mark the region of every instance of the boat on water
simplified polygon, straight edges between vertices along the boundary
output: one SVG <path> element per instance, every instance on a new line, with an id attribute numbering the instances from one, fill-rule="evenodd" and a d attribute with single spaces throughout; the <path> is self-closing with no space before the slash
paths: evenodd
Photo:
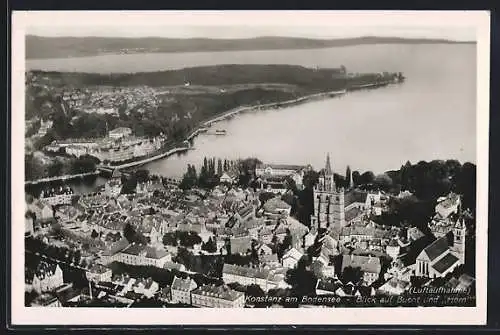
<path id="1" fill-rule="evenodd" d="M 400 83 L 404 82 L 406 78 L 402 73 L 403 72 L 399 72 L 395 77 L 395 81 L 396 83 Z"/>
<path id="2" fill-rule="evenodd" d="M 226 135 L 226 130 L 222 129 L 218 129 L 216 130 L 211 130 L 207 131 L 206 135 Z"/>
<path id="3" fill-rule="evenodd" d="M 333 97 L 345 94 L 348 92 L 346 91 L 348 90 L 344 89 L 343 90 L 331 92 L 328 95 L 331 97 Z"/>

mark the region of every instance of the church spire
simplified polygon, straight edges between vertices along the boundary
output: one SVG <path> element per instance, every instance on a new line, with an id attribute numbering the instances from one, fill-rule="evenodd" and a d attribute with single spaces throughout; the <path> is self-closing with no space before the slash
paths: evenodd
<path id="1" fill-rule="evenodd" d="M 329 153 L 327 153 L 325 169 L 325 175 L 332 175 L 333 173 L 331 166 L 330 160 L 330 156 Z"/>

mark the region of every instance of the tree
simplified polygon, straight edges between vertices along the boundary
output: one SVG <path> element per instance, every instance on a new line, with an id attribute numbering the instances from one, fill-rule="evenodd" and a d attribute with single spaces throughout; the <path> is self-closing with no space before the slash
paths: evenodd
<path id="1" fill-rule="evenodd" d="M 311 170 L 309 170 L 304 173 L 303 182 L 304 187 L 307 188 L 311 189 L 318 183 L 319 179 L 319 173 L 315 171 Z"/>
<path id="2" fill-rule="evenodd" d="M 165 233 L 162 241 L 164 245 L 178 246 L 177 245 L 177 238 L 175 233 L 172 233 L 168 232 L 170 233 Z"/>
<path id="3" fill-rule="evenodd" d="M 149 170 L 143 169 L 141 169 L 134 172 L 137 183 L 143 183 L 149 180 Z"/>
<path id="4" fill-rule="evenodd" d="M 385 191 L 389 191 L 393 185 L 393 180 L 386 174 L 381 174 L 377 176 L 376 176 L 373 182 L 374 182 L 375 187 L 376 187 L 381 190 Z"/>
<path id="5" fill-rule="evenodd" d="M 176 234 L 177 239 L 179 239 L 180 243 L 180 245 L 185 247 L 187 248 L 191 248 L 195 245 L 202 243 L 202 239 L 201 238 L 196 232 L 191 232 L 180 231 L 176 232 Z"/>
<path id="6" fill-rule="evenodd" d="M 359 181 L 361 185 L 367 185 L 373 183 L 373 182 L 375 178 L 374 173 L 370 171 L 367 171 L 360 176 L 360 180 Z"/>
<path id="7" fill-rule="evenodd" d="M 215 241 L 214 241 L 211 236 L 208 241 L 202 245 L 202 249 L 208 252 L 213 253 L 217 251 L 217 247 Z"/>
<path id="8" fill-rule="evenodd" d="M 261 204 L 263 205 L 269 200 L 275 197 L 275 195 L 273 193 L 269 192 L 263 192 L 259 194 L 259 199 Z"/>
<path id="9" fill-rule="evenodd" d="M 63 170 L 64 166 L 62 162 L 61 161 L 56 159 L 49 165 L 47 170 L 48 172 L 48 176 L 51 177 L 63 175 Z"/>
<path id="10" fill-rule="evenodd" d="M 95 229 L 94 228 L 91 234 L 91 237 L 94 239 L 98 237 L 99 235 Z"/>
<path id="11" fill-rule="evenodd" d="M 292 286 L 292 292 L 296 295 L 307 295 L 314 294 L 317 282 L 317 278 L 312 271 L 307 270 L 304 268 L 299 267 L 288 270 L 285 277 L 285 282 Z"/>
<path id="12" fill-rule="evenodd" d="M 218 159 L 217 174 L 219 177 L 222 176 L 223 172 L 222 160 L 220 158 Z"/>
<path id="13" fill-rule="evenodd" d="M 127 223 L 124 228 L 124 236 L 127 240 L 129 243 L 148 244 L 148 239 L 142 234 L 136 231 L 134 227 L 129 223 Z"/>
<path id="14" fill-rule="evenodd" d="M 215 158 L 213 158 L 210 160 L 209 171 L 209 177 L 213 178 L 216 174 L 216 170 L 215 166 L 216 162 Z"/>
<path id="15" fill-rule="evenodd" d="M 347 189 L 348 189 L 352 186 L 351 183 L 351 170 L 349 166 L 347 166 L 346 171 L 345 182 L 346 180 L 345 184 Z"/>
<path id="16" fill-rule="evenodd" d="M 84 173 L 91 172 L 95 171 L 98 160 L 95 159 L 97 158 L 90 156 L 86 155 L 80 157 L 73 160 L 71 164 L 70 171 L 71 174 L 79 174 Z"/>
<path id="17" fill-rule="evenodd" d="M 88 264 L 87 260 L 84 258 L 81 260 L 80 267 L 84 268 L 87 268 Z"/>
<path id="18" fill-rule="evenodd" d="M 353 186 L 355 187 L 361 184 L 360 175 L 361 174 L 357 171 L 353 171 L 355 172 L 352 172 L 352 176 Z"/>
<path id="19" fill-rule="evenodd" d="M 345 284 L 351 282 L 356 285 L 360 282 L 363 277 L 363 274 L 360 267 L 353 267 L 349 266 L 345 268 L 344 269 L 341 275 L 342 282 Z"/>
<path id="20" fill-rule="evenodd" d="M 476 209 L 476 165 L 466 162 L 468 163 L 464 163 L 458 175 L 457 182 L 457 191 L 463 195 L 463 208 L 469 208 L 474 216 Z"/>
<path id="21" fill-rule="evenodd" d="M 195 167 L 192 165 L 188 164 L 187 170 L 183 177 L 183 178 L 179 186 L 182 190 L 186 190 L 190 189 L 195 186 L 198 182 L 198 178 Z"/>
<path id="22" fill-rule="evenodd" d="M 251 284 L 246 287 L 246 295 L 252 297 L 261 297 L 265 296 L 265 293 L 260 286 L 255 284 Z"/>
<path id="23" fill-rule="evenodd" d="M 346 183 L 345 177 L 339 174 L 335 173 L 334 174 L 334 180 L 335 184 L 339 187 L 344 187 Z"/>

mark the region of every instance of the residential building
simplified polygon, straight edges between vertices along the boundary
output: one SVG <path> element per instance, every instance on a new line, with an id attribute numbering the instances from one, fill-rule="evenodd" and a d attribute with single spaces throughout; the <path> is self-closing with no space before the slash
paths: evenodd
<path id="1" fill-rule="evenodd" d="M 54 293 L 48 292 L 40 295 L 34 299 L 31 303 L 31 307 L 62 307 L 62 305 L 60 301 Z"/>
<path id="2" fill-rule="evenodd" d="M 343 255 L 342 262 L 342 274 L 347 267 L 355 268 L 359 268 L 363 274 L 363 280 L 367 285 L 371 285 L 374 281 L 378 280 L 381 270 L 381 263 L 379 257 L 368 256 L 364 256 L 356 255 L 350 254 L 352 255 Z"/>
<path id="3" fill-rule="evenodd" d="M 105 265 L 109 264 L 115 261 L 121 261 L 122 258 L 120 252 L 128 247 L 129 247 L 130 243 L 124 238 L 113 244 L 101 254 L 100 262 Z"/>
<path id="4" fill-rule="evenodd" d="M 257 254 L 260 255 L 270 255 L 272 254 L 272 250 L 270 246 L 264 243 L 260 243 L 256 248 Z"/>
<path id="5" fill-rule="evenodd" d="M 40 199 L 44 202 L 51 206 L 62 205 L 62 204 L 71 205 L 74 194 L 73 190 L 69 186 L 65 187 L 60 187 L 55 189 L 53 188 L 50 190 L 42 191 L 40 195 Z"/>
<path id="6" fill-rule="evenodd" d="M 75 156 L 77 158 L 88 154 L 89 152 L 88 148 L 84 146 L 78 145 L 69 145 L 65 147 L 65 150 L 66 154 Z"/>
<path id="7" fill-rule="evenodd" d="M 149 181 L 141 183 L 137 183 L 136 190 L 136 194 L 151 194 L 155 191 L 165 192 L 167 190 L 166 189 L 161 180 L 155 180 L 157 181 L 150 180 Z"/>
<path id="8" fill-rule="evenodd" d="M 247 254 L 251 249 L 252 238 L 247 234 L 246 235 L 240 236 L 234 236 L 230 238 L 230 250 L 231 254 Z"/>
<path id="9" fill-rule="evenodd" d="M 119 127 L 109 131 L 108 136 L 113 139 L 119 139 L 130 136 L 132 134 L 132 130 L 129 128 L 123 127 Z"/>
<path id="10" fill-rule="evenodd" d="M 119 275 L 114 278 L 113 277 L 112 283 L 118 285 L 121 289 L 120 295 L 123 295 L 133 290 L 134 285 L 136 281 L 136 279 L 131 277 L 127 274 L 123 274 L 125 275 Z"/>
<path id="11" fill-rule="evenodd" d="M 152 298 L 159 290 L 159 286 L 157 282 L 153 281 L 151 277 L 146 279 L 140 279 L 135 282 L 132 288 L 135 293 L 137 294 L 141 294 L 148 298 Z"/>
<path id="12" fill-rule="evenodd" d="M 171 261 L 171 255 L 164 250 L 140 244 L 133 243 L 121 251 L 119 258 L 123 263 L 134 265 L 148 265 L 163 268 L 166 262 Z"/>
<path id="13" fill-rule="evenodd" d="M 42 118 L 40 121 L 40 127 L 37 135 L 41 137 L 45 136 L 50 129 L 51 129 L 53 125 L 53 121 L 51 120 L 44 121 Z"/>
<path id="14" fill-rule="evenodd" d="M 86 272 L 86 276 L 89 281 L 92 281 L 96 283 L 101 282 L 111 282 L 112 278 L 112 271 L 111 269 L 99 264 L 94 264 L 94 265 L 87 269 Z"/>
<path id="15" fill-rule="evenodd" d="M 241 292 L 230 289 L 228 286 L 224 285 L 220 286 L 206 285 L 196 289 L 191 292 L 191 300 L 194 307 L 223 308 L 243 308 L 245 304 L 245 294 Z"/>
<path id="16" fill-rule="evenodd" d="M 47 204 L 42 204 L 39 220 L 39 221 L 44 222 L 50 221 L 54 219 L 54 214 L 52 206 L 51 206 Z"/>
<path id="17" fill-rule="evenodd" d="M 168 261 L 164 263 L 164 268 L 170 270 L 176 270 L 181 272 L 185 272 L 186 270 L 186 266 L 185 268 L 184 264 L 177 263 L 175 262 Z"/>
<path id="18" fill-rule="evenodd" d="M 447 197 L 442 197 L 438 199 L 437 204 L 435 208 L 436 216 L 438 218 L 445 218 L 449 217 L 453 213 L 458 213 L 460 208 L 461 202 L 460 196 L 454 193 L 450 193 Z"/>
<path id="19" fill-rule="evenodd" d="M 241 266 L 230 264 L 225 263 L 223 267 L 223 276 L 222 276 L 224 283 L 228 284 L 231 283 L 238 283 L 242 285 L 253 285 L 251 284 L 259 285 L 263 291 L 267 291 L 269 289 L 275 287 L 269 281 L 271 275 L 269 270 L 264 268 L 253 268 Z"/>
<path id="20" fill-rule="evenodd" d="M 294 248 L 292 248 L 287 251 L 284 254 L 282 258 L 282 262 L 284 267 L 289 268 L 295 268 L 300 259 L 303 257 L 303 253 Z"/>
<path id="21" fill-rule="evenodd" d="M 63 273 L 61 269 L 58 264 L 49 263 L 44 261 L 41 261 L 33 272 L 29 269 L 27 269 L 28 271 L 25 278 L 27 288 L 30 288 L 36 292 L 39 293 L 52 291 L 64 284 L 63 279 Z"/>
<path id="22" fill-rule="evenodd" d="M 393 277 L 390 279 L 385 283 L 377 289 L 377 292 L 381 294 L 392 295 L 400 295 L 402 294 L 410 288 L 410 282 L 399 279 L 395 277 Z"/>
<path id="23" fill-rule="evenodd" d="M 313 245 L 316 239 L 317 235 L 318 234 L 316 229 L 311 229 L 304 237 L 304 244 L 305 248 L 307 248 Z"/>
<path id="24" fill-rule="evenodd" d="M 386 247 L 386 252 L 392 259 L 396 259 L 399 255 L 400 251 L 400 247 L 401 248 L 397 240 L 393 239 L 392 239 Z"/>
<path id="25" fill-rule="evenodd" d="M 105 184 L 105 188 L 104 192 L 109 196 L 114 198 L 118 197 L 121 192 L 122 188 L 121 176 L 121 172 L 117 169 L 116 168 L 113 172 L 111 179 L 106 182 Z"/>
<path id="26" fill-rule="evenodd" d="M 267 200 L 263 206 L 264 210 L 264 214 L 268 213 L 271 214 L 280 214 L 288 216 L 290 215 L 291 206 L 282 200 L 278 197 L 274 197 L 274 198 Z"/>
<path id="27" fill-rule="evenodd" d="M 316 293 L 318 296 L 325 295 L 330 295 L 345 296 L 345 292 L 343 291 L 343 287 L 344 285 L 340 280 L 331 278 L 333 279 L 319 279 L 316 284 Z"/>
<path id="28" fill-rule="evenodd" d="M 257 177 L 276 176 L 281 176 L 285 177 L 288 176 L 292 176 L 295 174 L 302 174 L 310 167 L 306 166 L 293 165 L 279 164 L 258 164 L 255 171 Z"/>
<path id="29" fill-rule="evenodd" d="M 267 266 L 274 267 L 279 266 L 280 264 L 277 254 L 262 254 L 260 255 L 259 256 L 259 260 L 260 264 Z"/>
<path id="30" fill-rule="evenodd" d="M 253 219 L 255 219 L 255 209 L 253 205 L 249 205 L 239 209 L 235 214 L 234 217 L 237 222 L 242 222 L 247 221 Z"/>
<path id="31" fill-rule="evenodd" d="M 198 287 L 194 280 L 190 278 L 187 279 L 179 278 L 175 276 L 171 286 L 171 298 L 173 303 L 191 304 L 191 292 Z"/>
<path id="32" fill-rule="evenodd" d="M 224 183 L 233 184 L 235 182 L 235 178 L 231 177 L 227 172 L 224 172 L 220 178 L 220 180 L 219 178 L 220 183 Z"/>

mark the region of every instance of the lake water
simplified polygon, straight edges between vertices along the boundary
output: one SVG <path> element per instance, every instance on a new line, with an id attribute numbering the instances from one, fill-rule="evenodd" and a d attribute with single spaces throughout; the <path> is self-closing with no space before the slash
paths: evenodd
<path id="1" fill-rule="evenodd" d="M 343 174 L 348 164 L 352 170 L 371 170 L 377 173 L 398 168 L 408 160 L 415 163 L 420 160 L 447 159 L 475 162 L 476 152 L 476 45 L 438 45 L 371 45 L 311 50 L 288 50 L 198 53 L 117 55 L 49 60 L 29 60 L 27 66 L 33 69 L 96 72 L 128 72 L 161 70 L 195 66 L 229 63 L 234 64 L 291 64 L 307 66 L 336 67 L 343 64 L 352 72 L 402 71 L 408 79 L 405 83 L 375 90 L 354 92 L 338 98 L 313 102 L 288 108 L 243 114 L 232 119 L 218 123 L 215 127 L 228 130 L 226 136 L 201 135 L 194 140 L 195 150 L 148 164 L 147 167 L 151 172 L 179 178 L 184 172 L 188 163 L 200 166 L 204 156 L 227 158 L 257 157 L 266 162 L 297 164 L 311 164 L 318 169 L 324 165 L 326 153 L 330 153 L 334 169 Z"/>

